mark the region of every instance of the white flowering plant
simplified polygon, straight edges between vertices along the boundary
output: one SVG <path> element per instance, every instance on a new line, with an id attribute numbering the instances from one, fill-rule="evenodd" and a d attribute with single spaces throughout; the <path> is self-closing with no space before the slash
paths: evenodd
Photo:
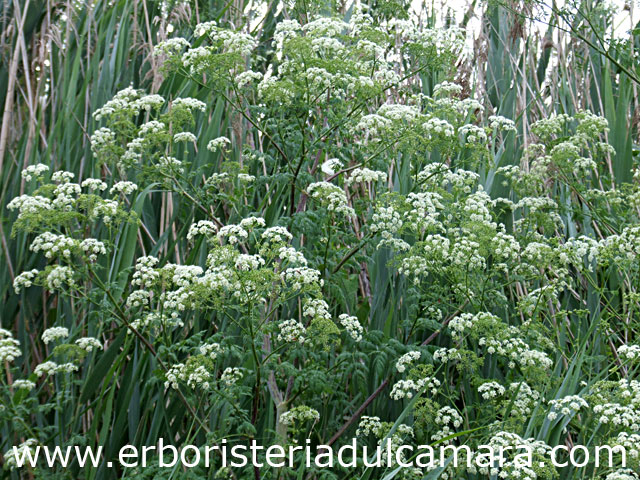
<path id="1" fill-rule="evenodd" d="M 432 27 L 407 14 L 399 1 L 375 7 L 355 6 L 347 16 L 312 5 L 283 3 L 284 15 L 268 13 L 263 27 L 219 17 L 191 25 L 152 46 L 153 82 L 122 88 L 86 115 L 87 145 L 81 162 L 65 163 L 48 154 L 38 163 L 23 163 L 3 212 L 3 248 L 9 262 L 0 335 L 0 448 L 5 478 L 178 478 L 154 468 L 90 472 L 75 464 L 69 468 L 18 470 L 11 445 L 24 452 L 40 445 L 103 445 L 110 460 L 124 443 L 146 445 L 166 437 L 182 443 L 299 445 L 309 442 L 341 446 L 354 436 L 371 447 L 389 439 L 394 452 L 402 445 L 531 446 L 535 453 L 534 467 L 522 467 L 511 456 L 501 467 L 390 468 L 382 473 L 360 463 L 353 468 L 223 468 L 221 457 L 212 458 L 212 469 L 198 464 L 183 478 L 325 479 L 420 478 L 634 479 L 639 468 L 640 402 L 638 321 L 640 309 L 640 169 L 636 163 L 620 173 L 609 120 L 585 108 L 566 113 L 509 117 L 469 85 L 461 70 L 466 31 L 457 27 Z M 630 452 L 627 464 L 560 469 L 547 461 L 550 448 L 567 444 L 626 446 Z"/>

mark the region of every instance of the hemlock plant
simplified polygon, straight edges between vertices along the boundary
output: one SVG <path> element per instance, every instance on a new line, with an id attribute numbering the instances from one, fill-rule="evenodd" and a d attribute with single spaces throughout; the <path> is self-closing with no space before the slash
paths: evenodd
<path id="1" fill-rule="evenodd" d="M 260 45 L 261 37 L 212 20 L 197 25 L 191 39 L 171 38 L 154 47 L 165 76 L 183 75 L 220 97 L 230 121 L 224 136 L 206 136 L 220 106 L 204 100 L 126 88 L 95 110 L 91 144 L 93 178 L 39 164 L 23 169 L 24 191 L 7 205 L 13 235 L 27 238 L 38 267 L 17 273 L 12 288 L 23 299 L 37 289 L 53 313 L 34 341 L 43 343 L 44 357 L 22 363 L 22 346 L 10 329 L 0 329 L 1 393 L 0 421 L 13 432 L 0 445 L 34 449 L 39 444 L 106 445 L 108 456 L 122 443 L 153 444 L 162 435 L 179 443 L 259 442 L 263 444 L 346 443 L 354 436 L 371 447 L 390 436 L 392 444 L 531 445 L 537 453 L 534 469 L 520 466 L 512 458 L 500 467 L 467 469 L 465 465 L 432 472 L 416 468 L 371 472 L 366 468 L 264 469 L 258 478 L 504 478 L 532 479 L 573 478 L 634 479 L 640 466 L 640 382 L 635 380 L 640 350 L 634 342 L 638 316 L 640 175 L 635 170 L 629 183 L 615 184 L 609 167 L 613 153 L 607 120 L 588 111 L 551 116 L 532 124 L 522 157 L 504 166 L 497 157 L 519 133 L 513 120 L 489 113 L 454 77 L 454 65 L 464 46 L 464 32 L 456 28 L 429 29 L 408 20 L 386 19 L 355 9 L 348 21 L 324 16 L 279 21 L 270 46 Z M 554 445 L 627 445 L 627 468 L 556 469 L 546 455 Z M 253 468 L 221 469 L 218 457 L 213 469 L 196 468 L 187 473 L 195 478 L 257 478 Z M 28 472 L 34 478 L 94 478 L 75 466 L 53 473 L 44 467 Z M 152 469 L 124 469 L 118 478 L 183 478 Z M 157 207 L 165 224 L 156 237 L 148 230 L 145 205 Z M 4 461 L 6 478 L 18 478 L 10 450 Z M 430 85 L 424 71 L 440 71 L 441 82 Z M 191 164 L 197 151 L 207 151 L 207 163 Z"/>

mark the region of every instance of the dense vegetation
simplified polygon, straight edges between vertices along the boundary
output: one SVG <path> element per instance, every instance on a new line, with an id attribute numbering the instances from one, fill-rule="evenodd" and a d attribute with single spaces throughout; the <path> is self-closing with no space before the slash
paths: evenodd
<path id="1" fill-rule="evenodd" d="M 256 478 L 418 478 L 637 479 L 640 456 L 640 342 L 637 337 L 640 314 L 640 176 L 636 152 L 639 75 L 635 31 L 619 32 L 615 10 L 605 2 L 585 0 L 560 7 L 533 2 L 477 2 L 458 26 L 445 9 L 422 8 L 419 18 L 400 0 L 357 5 L 328 2 L 100 2 L 90 4 L 17 1 L 3 4 L 0 149 L 1 201 L 0 447 L 4 478 Z M 533 445 L 540 456 L 533 470 L 511 461 L 495 469 L 310 468 L 222 469 L 217 457 L 212 468 L 173 469 L 15 468 L 12 445 L 104 445 L 106 459 L 113 459 L 123 444 L 155 445 L 160 437 L 178 444 L 261 443 L 342 445 L 355 436 L 370 446 L 390 437 L 395 444 Z M 627 445 L 627 467 L 554 468 L 544 453 L 556 445 Z M 470 28 L 473 13 L 481 28 Z"/>

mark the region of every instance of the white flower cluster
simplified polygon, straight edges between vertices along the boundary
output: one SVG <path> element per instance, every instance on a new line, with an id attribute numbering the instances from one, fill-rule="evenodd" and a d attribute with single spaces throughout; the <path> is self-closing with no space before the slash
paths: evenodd
<path id="1" fill-rule="evenodd" d="M 200 277 L 204 272 L 201 266 L 193 265 L 180 265 L 169 263 L 162 268 L 163 272 L 171 275 L 171 278 L 174 284 L 180 287 L 188 287 L 195 283 L 198 277 Z"/>
<path id="2" fill-rule="evenodd" d="M 538 391 L 534 390 L 525 382 L 515 382 L 510 384 L 509 388 L 510 392 L 516 394 L 513 404 L 513 410 L 523 416 L 530 415 L 533 409 L 541 400 L 542 396 Z"/>
<path id="3" fill-rule="evenodd" d="M 174 134 L 173 140 L 177 143 L 183 142 L 188 143 L 196 143 L 197 138 L 193 133 L 189 132 L 181 132 Z"/>
<path id="4" fill-rule="evenodd" d="M 361 437 L 365 437 L 373 433 L 376 436 L 381 436 L 382 432 L 382 423 L 379 417 L 375 416 L 362 416 L 357 428 L 356 432 L 356 436 Z"/>
<path id="5" fill-rule="evenodd" d="M 190 44 L 187 40 L 181 37 L 175 37 L 166 40 L 157 44 L 154 48 L 153 54 L 156 56 L 161 55 L 175 55 L 181 52 L 184 48 L 188 48 Z"/>
<path id="6" fill-rule="evenodd" d="M 319 169 L 326 175 L 335 175 L 344 165 L 339 159 L 335 158 L 331 158 L 323 162 Z"/>
<path id="7" fill-rule="evenodd" d="M 142 111 L 150 112 L 152 109 L 155 110 L 159 109 L 164 103 L 164 99 L 161 95 L 155 94 L 149 94 L 141 97 L 136 101 L 136 106 Z"/>
<path id="8" fill-rule="evenodd" d="M 119 207 L 118 202 L 110 200 L 103 200 L 95 206 L 91 213 L 91 218 L 97 218 L 101 216 L 103 221 L 106 225 L 109 225 L 118 211 Z"/>
<path id="9" fill-rule="evenodd" d="M 124 195 L 129 195 L 138 189 L 138 187 L 135 183 L 128 181 L 120 181 L 115 183 L 109 191 L 110 194 L 120 193 Z"/>
<path id="10" fill-rule="evenodd" d="M 463 313 L 455 317 L 450 321 L 448 326 L 451 332 L 451 335 L 454 340 L 460 340 L 463 336 L 465 332 L 472 329 L 477 320 L 476 315 L 469 313 Z"/>
<path id="11" fill-rule="evenodd" d="M 143 316 L 137 318 L 131 321 L 131 326 L 138 331 L 148 329 L 161 327 L 165 329 L 178 328 L 185 326 L 182 321 L 175 312 L 171 312 L 167 315 L 162 315 L 155 312 L 150 312 Z M 132 329 L 127 329 L 127 334 L 133 334 Z"/>
<path id="12" fill-rule="evenodd" d="M 189 388 L 194 389 L 200 388 L 205 390 L 209 390 L 214 379 L 213 374 L 203 365 L 190 366 L 180 363 L 172 366 L 166 373 L 165 389 L 171 387 L 174 389 L 178 389 L 180 383 L 184 382 Z"/>
<path id="13" fill-rule="evenodd" d="M 403 223 L 399 213 L 391 206 L 389 207 L 381 207 L 377 208 L 371 219 L 370 228 L 372 232 L 380 234 L 383 239 L 389 239 L 402 227 Z"/>
<path id="14" fill-rule="evenodd" d="M 366 168 L 357 168 L 352 171 L 350 176 L 345 180 L 345 185 L 350 186 L 356 183 L 371 183 L 380 181 L 385 183 L 387 180 L 387 176 L 386 172 L 376 171 Z"/>
<path id="15" fill-rule="evenodd" d="M 160 274 L 155 268 L 159 261 L 155 256 L 144 256 L 139 258 L 138 258 L 132 280 L 132 285 L 143 286 L 151 285 L 159 278 Z"/>
<path id="16" fill-rule="evenodd" d="M 64 284 L 72 288 L 75 284 L 73 280 L 73 269 L 69 267 L 63 266 L 56 266 L 50 270 L 44 281 L 45 286 L 51 291 L 61 288 Z"/>
<path id="17" fill-rule="evenodd" d="M 34 374 L 38 377 L 45 375 L 47 376 L 56 373 L 58 365 L 52 361 L 46 361 L 41 363 L 36 366 L 34 370 Z"/>
<path id="18" fill-rule="evenodd" d="M 439 224 L 438 219 L 439 214 L 438 210 L 444 208 L 441 202 L 442 198 L 440 194 L 433 192 L 423 192 L 413 193 L 413 192 L 406 196 L 407 203 L 410 209 L 407 215 L 415 229 L 419 230 L 437 226 Z"/>
<path id="19" fill-rule="evenodd" d="M 236 384 L 239 380 L 243 378 L 244 374 L 243 374 L 241 369 L 234 367 L 227 367 L 223 372 L 220 379 L 224 384 L 228 386 L 232 386 Z"/>
<path id="20" fill-rule="evenodd" d="M 103 344 L 97 339 L 93 337 L 83 337 L 76 340 L 75 344 L 85 351 L 90 352 L 95 349 L 100 350 L 104 349 Z"/>
<path id="21" fill-rule="evenodd" d="M 434 441 L 441 440 L 453 434 L 463 423 L 463 419 L 459 412 L 451 407 L 445 406 L 438 410 L 435 419 L 435 424 L 439 426 L 440 430 L 430 437 Z"/>
<path id="22" fill-rule="evenodd" d="M 305 336 L 306 334 L 306 330 L 303 324 L 293 319 L 281 321 L 278 326 L 279 330 L 277 337 L 279 341 L 291 343 L 298 343 L 303 344 L 306 340 Z"/>
<path id="23" fill-rule="evenodd" d="M 452 97 L 450 96 L 460 95 L 462 92 L 462 87 L 458 84 L 452 82 L 444 81 L 434 86 L 433 93 L 434 97 L 441 96 Z"/>
<path id="24" fill-rule="evenodd" d="M 431 118 L 422 124 L 425 134 L 428 139 L 432 139 L 442 137 L 448 138 L 455 136 L 455 130 L 453 126 L 446 120 L 433 117 L 435 118 Z"/>
<path id="25" fill-rule="evenodd" d="M 593 406 L 593 412 L 599 415 L 599 423 L 607 425 L 609 424 L 618 427 L 622 426 L 636 431 L 640 430 L 640 411 L 631 405 L 623 405 L 616 403 L 606 403 L 604 404 Z"/>
<path id="26" fill-rule="evenodd" d="M 376 140 L 384 136 L 385 133 L 389 130 L 392 123 L 389 119 L 377 114 L 369 114 L 363 116 L 359 121 L 355 128 L 356 131 L 363 132 L 367 141 L 369 139 Z"/>
<path id="27" fill-rule="evenodd" d="M 499 115 L 493 115 L 488 117 L 489 125 L 490 128 L 507 132 L 511 131 L 513 132 L 517 132 L 517 129 L 513 120 L 507 118 Z"/>
<path id="28" fill-rule="evenodd" d="M 42 363 L 37 365 L 34 370 L 34 374 L 39 377 L 52 375 L 56 373 L 70 373 L 75 372 L 79 370 L 78 366 L 71 363 L 57 364 L 52 361 L 46 361 Z"/>
<path id="29" fill-rule="evenodd" d="M 640 345 L 621 345 L 618 349 L 618 353 L 621 358 L 628 360 L 634 360 L 640 358 Z"/>
<path id="30" fill-rule="evenodd" d="M 605 478 L 605 480 L 637 480 L 640 478 L 633 470 L 629 469 L 620 469 L 608 474 Z"/>
<path id="31" fill-rule="evenodd" d="M 19 341 L 13 338 L 12 333 L 7 330 L 0 328 L 0 363 L 8 362 L 12 362 L 18 357 L 23 354 L 19 348 L 20 344 Z"/>
<path id="32" fill-rule="evenodd" d="M 245 229 L 245 230 L 250 231 L 255 228 L 260 227 L 265 227 L 266 223 L 264 219 L 265 218 L 253 216 L 243 218 L 240 222 L 239 226 Z"/>
<path id="33" fill-rule="evenodd" d="M 395 366 L 397 371 L 400 373 L 402 373 L 406 370 L 407 366 L 412 364 L 415 361 L 419 360 L 421 356 L 421 352 L 417 351 L 411 351 L 402 355 L 397 361 Z"/>
<path id="34" fill-rule="evenodd" d="M 278 258 L 289 263 L 289 264 L 301 266 L 307 266 L 307 261 L 302 252 L 298 252 L 295 248 L 291 247 L 286 247 L 284 246 L 279 248 L 278 253 Z"/>
<path id="35" fill-rule="evenodd" d="M 497 229 L 497 224 L 492 220 L 491 207 L 495 207 L 495 201 L 492 200 L 488 194 L 484 191 L 482 186 L 478 186 L 478 191 L 472 194 L 465 199 L 463 210 L 468 216 L 469 220 L 473 222 L 481 223 L 493 230 Z"/>
<path id="36" fill-rule="evenodd" d="M 504 479 L 537 480 L 541 476 L 525 462 L 518 461 L 514 455 L 512 458 L 507 457 L 498 464 L 484 465 L 480 466 L 472 465 L 468 472 L 475 474 L 479 473 L 484 476 L 489 476 Z M 533 438 L 525 439 L 514 433 L 502 431 L 494 434 L 487 444 L 496 451 L 514 451 L 520 448 L 525 448 L 535 454 L 542 455 L 544 459 L 550 457 L 551 447 L 542 441 Z"/>
<path id="37" fill-rule="evenodd" d="M 416 381 L 412 380 L 399 380 L 393 387 L 389 397 L 395 400 L 399 400 L 405 398 L 411 399 L 415 393 L 423 390 L 428 392 L 432 395 L 436 395 L 441 384 L 439 380 L 434 377 L 429 376 Z"/>
<path id="38" fill-rule="evenodd" d="M 68 212 L 72 211 L 76 204 L 77 197 L 81 192 L 81 186 L 75 183 L 62 183 L 56 186 L 54 193 L 55 197 L 52 202 L 53 207 L 62 211 Z M 55 172 L 58 173 L 68 173 L 66 172 Z"/>
<path id="39" fill-rule="evenodd" d="M 310 67 L 303 73 L 303 77 L 313 91 L 319 93 L 329 88 L 334 82 L 335 77 L 324 68 Z M 324 45 L 315 45 L 321 49 Z M 330 44 L 325 46 L 331 48 Z M 342 46 L 339 42 L 338 45 Z"/>
<path id="40" fill-rule="evenodd" d="M 182 97 L 174 100 L 172 105 L 172 109 L 181 109 L 191 111 L 197 111 L 206 112 L 206 104 L 199 100 L 193 98 L 187 97 Z"/>
<path id="41" fill-rule="evenodd" d="M 259 82 L 263 77 L 262 73 L 248 70 L 237 75 L 235 79 L 239 89 L 241 90 L 245 88 L 252 83 Z"/>
<path id="42" fill-rule="evenodd" d="M 210 221 L 206 220 L 201 220 L 191 225 L 187 234 L 187 238 L 190 242 L 198 235 L 204 235 L 207 237 L 211 237 L 215 235 L 218 229 L 214 223 Z"/>
<path id="43" fill-rule="evenodd" d="M 31 287 L 34 279 L 39 272 L 37 269 L 31 269 L 33 270 L 23 272 L 16 276 L 14 280 L 13 285 L 16 294 L 19 294 L 22 289 Z"/>
<path id="44" fill-rule="evenodd" d="M 83 180 L 81 186 L 83 188 L 85 188 L 91 191 L 97 191 L 104 192 L 107 188 L 107 184 L 98 178 L 88 178 Z"/>
<path id="45" fill-rule="evenodd" d="M 286 19 L 277 23 L 275 30 L 273 43 L 275 48 L 276 47 L 282 48 L 281 47 L 284 41 L 289 38 L 295 37 L 297 32 L 300 32 L 302 28 L 297 20 L 290 20 Z"/>
<path id="46" fill-rule="evenodd" d="M 416 106 L 400 104 L 384 104 L 378 108 L 377 114 L 392 121 L 410 123 L 419 117 L 420 112 Z"/>
<path id="47" fill-rule="evenodd" d="M 363 339 L 362 335 L 363 329 L 357 317 L 346 314 L 342 314 L 338 316 L 340 323 L 346 330 L 349 335 L 354 341 L 359 342 Z"/>
<path id="48" fill-rule="evenodd" d="M 195 36 L 200 37 L 211 34 L 216 32 L 217 28 L 217 22 L 214 20 L 198 23 L 195 28 L 194 31 Z"/>
<path id="49" fill-rule="evenodd" d="M 180 363 L 170 367 L 165 374 L 166 378 L 165 384 L 165 388 L 171 387 L 178 390 L 180 381 L 182 381 L 185 374 L 185 365 Z"/>
<path id="50" fill-rule="evenodd" d="M 400 380 L 394 384 L 390 393 L 390 398 L 394 400 L 400 400 L 404 398 L 412 398 L 416 392 L 420 391 L 421 387 L 418 383 L 412 380 Z"/>
<path id="51" fill-rule="evenodd" d="M 308 192 L 311 197 L 319 201 L 322 205 L 326 206 L 327 210 L 343 215 L 348 218 L 354 217 L 355 213 L 354 209 L 348 205 L 348 202 L 346 194 L 341 188 L 328 182 L 316 182 L 309 185 Z"/>
<path id="52" fill-rule="evenodd" d="M 15 390 L 25 390 L 30 391 L 36 388 L 36 384 L 30 380 L 18 379 L 14 381 L 12 385 Z"/>
<path id="53" fill-rule="evenodd" d="M 21 175 L 24 180 L 28 182 L 35 178 L 37 179 L 41 177 L 47 172 L 49 171 L 49 166 L 42 164 L 37 164 L 35 165 L 31 165 L 22 170 Z"/>
<path id="54" fill-rule="evenodd" d="M 200 365 L 190 371 L 184 376 L 184 380 L 189 387 L 193 389 L 198 388 L 198 387 L 206 390 L 210 388 L 210 383 L 212 379 L 212 375 L 206 368 L 204 365 Z"/>
<path id="55" fill-rule="evenodd" d="M 200 346 L 199 349 L 199 353 L 213 360 L 216 360 L 218 356 L 223 352 L 223 350 L 220 344 L 215 342 L 211 343 L 206 343 Z"/>
<path id="56" fill-rule="evenodd" d="M 45 330 L 41 336 L 42 340 L 45 344 L 56 341 L 56 340 L 66 338 L 69 336 L 69 332 L 67 328 L 63 327 L 53 327 Z"/>
<path id="57" fill-rule="evenodd" d="M 94 111 L 93 118 L 98 121 L 105 119 L 110 119 L 114 117 L 123 116 L 128 117 L 139 114 L 141 110 L 149 111 L 151 108 L 158 109 L 164 104 L 164 99 L 158 95 L 143 95 L 138 91 L 130 87 L 128 87 L 123 90 L 117 92 L 115 96 L 100 108 Z"/>
<path id="58" fill-rule="evenodd" d="M 497 382 L 492 381 L 484 383 L 478 388 L 478 392 L 481 394 L 482 398 L 486 400 L 490 400 L 495 398 L 500 397 L 504 394 L 506 390 L 504 386 Z"/>
<path id="59" fill-rule="evenodd" d="M 69 259 L 74 249 L 79 244 L 76 240 L 61 234 L 60 235 L 49 232 L 44 232 L 36 237 L 31 244 L 29 248 L 35 252 L 43 252 L 45 257 L 50 259 L 59 255 L 67 259 Z"/>
<path id="60" fill-rule="evenodd" d="M 87 238 L 89 239 L 82 240 L 79 245 L 82 251 L 83 251 L 87 254 L 90 261 L 96 261 L 99 254 L 106 255 L 106 248 L 103 242 L 97 240 L 92 238 Z"/>
<path id="61" fill-rule="evenodd" d="M 128 307 L 133 308 L 143 307 L 144 306 L 149 305 L 149 300 L 152 292 L 145 290 L 137 290 L 132 292 L 127 298 L 126 303 Z"/>
<path id="62" fill-rule="evenodd" d="M 70 183 L 73 178 L 75 178 L 75 174 L 71 172 L 65 171 L 57 171 L 52 174 L 51 180 L 54 182 L 63 184 Z"/>
<path id="63" fill-rule="evenodd" d="M 562 131 L 565 125 L 571 118 L 565 114 L 557 114 L 553 113 L 546 118 L 540 119 L 531 125 L 531 131 L 537 136 L 543 138 L 549 138 L 556 135 L 559 135 Z"/>
<path id="64" fill-rule="evenodd" d="M 493 252 L 497 259 L 504 261 L 516 261 L 518 260 L 521 247 L 519 242 L 514 237 L 503 232 L 499 231 L 493 239 Z"/>
<path id="65" fill-rule="evenodd" d="M 227 225 L 220 228 L 218 232 L 217 236 L 220 241 L 226 239 L 229 244 L 234 245 L 240 242 L 242 242 L 248 238 L 248 232 L 242 226 L 236 225 Z"/>
<path id="66" fill-rule="evenodd" d="M 280 417 L 280 422 L 285 425 L 291 425 L 297 422 L 301 422 L 299 423 L 310 421 L 317 422 L 320 418 L 319 412 L 312 408 L 305 406 L 299 406 L 283 413 Z"/>
<path id="67" fill-rule="evenodd" d="M 303 316 L 311 318 L 321 318 L 327 320 L 331 320 L 331 315 L 329 312 L 329 306 L 324 300 L 320 299 L 308 299 L 304 302 L 303 309 Z"/>
<path id="68" fill-rule="evenodd" d="M 252 255 L 248 254 L 241 254 L 237 256 L 234 267 L 239 271 L 245 271 L 256 270 L 260 267 L 265 265 L 265 260 L 261 256 L 256 254 Z"/>
<path id="69" fill-rule="evenodd" d="M 93 133 L 90 138 L 91 149 L 94 157 L 99 158 L 103 152 L 108 152 L 111 147 L 115 144 L 116 137 L 114 132 L 110 129 L 105 127 L 102 127 Z M 84 181 L 83 184 L 84 187 Z"/>
<path id="70" fill-rule="evenodd" d="M 417 179 L 423 186 L 423 190 L 428 191 L 429 187 L 435 187 L 446 188 L 450 186 L 455 190 L 468 194 L 472 192 L 472 187 L 476 184 L 479 178 L 479 173 L 461 169 L 452 170 L 447 164 L 435 162 L 425 166 L 422 171 L 418 173 Z"/>
<path id="71" fill-rule="evenodd" d="M 455 348 L 448 348 L 444 347 L 435 351 L 433 355 L 434 360 L 443 363 L 447 363 L 451 361 L 461 360 L 461 355 L 459 351 Z"/>
<path id="72" fill-rule="evenodd" d="M 635 460 L 640 460 L 640 434 L 636 433 L 629 433 L 624 431 L 619 433 L 616 439 L 616 444 L 623 446 L 626 448 L 627 455 L 631 458 Z"/>
<path id="73" fill-rule="evenodd" d="M 577 413 L 582 409 L 588 409 L 589 405 L 584 399 L 577 395 L 570 395 L 562 398 L 550 400 L 549 403 L 551 410 L 546 417 L 551 421 L 555 420 L 559 415 L 568 416 Z"/>
<path id="74" fill-rule="evenodd" d="M 29 438 L 19 445 L 12 448 L 4 453 L 4 459 L 6 467 L 11 470 L 17 469 L 19 464 L 17 459 L 22 459 L 26 458 L 27 452 L 31 452 L 31 455 L 35 455 L 35 448 L 38 444 L 37 440 L 33 438 Z"/>
<path id="75" fill-rule="evenodd" d="M 160 172 L 168 176 L 179 175 L 184 174 L 184 169 L 182 166 L 182 162 L 174 157 L 168 156 L 162 156 L 159 160 L 157 165 Z"/>
<path id="76" fill-rule="evenodd" d="M 216 44 L 221 46 L 225 52 L 245 56 L 250 55 L 257 45 L 257 41 L 250 35 L 221 28 L 213 24 L 216 23 L 211 21 L 206 23 L 200 28 L 196 27 L 196 32 L 204 32 L 199 35 L 208 35 Z"/>
<path id="77" fill-rule="evenodd" d="M 33 196 L 27 195 L 21 195 L 14 198 L 7 204 L 7 210 L 19 210 L 18 220 L 29 214 L 40 213 L 38 212 L 54 209 L 51 200 L 45 197 L 38 195 Z"/>
<path id="78" fill-rule="evenodd" d="M 277 226 L 267 228 L 262 234 L 261 238 L 263 245 L 270 246 L 274 244 L 280 244 L 287 243 L 292 240 L 293 236 L 285 227 Z"/>
<path id="79" fill-rule="evenodd" d="M 188 69 L 192 75 L 203 73 L 206 69 L 207 64 L 209 63 L 214 52 L 212 48 L 200 46 L 201 47 L 191 48 L 184 53 L 181 58 L 183 66 Z"/>
<path id="80" fill-rule="evenodd" d="M 217 138 L 210 141 L 207 145 L 207 149 L 212 152 L 228 149 L 231 143 L 230 139 L 224 136 L 222 136 Z"/>
<path id="81" fill-rule="evenodd" d="M 292 288 L 297 290 L 309 286 L 321 286 L 325 283 L 320 277 L 321 273 L 317 270 L 306 267 L 298 267 L 294 268 L 288 268 L 280 274 L 284 281 L 291 283 Z"/>
<path id="82" fill-rule="evenodd" d="M 550 359 L 546 353 L 541 351 L 532 349 L 520 338 L 514 336 L 510 338 L 501 340 L 501 339 L 481 337 L 478 345 L 485 346 L 489 354 L 497 354 L 509 358 L 509 367 L 514 368 L 516 364 L 520 364 L 522 367 L 535 366 L 545 369 L 550 369 L 554 361 Z M 517 336 L 517 330 L 512 333 Z"/>

